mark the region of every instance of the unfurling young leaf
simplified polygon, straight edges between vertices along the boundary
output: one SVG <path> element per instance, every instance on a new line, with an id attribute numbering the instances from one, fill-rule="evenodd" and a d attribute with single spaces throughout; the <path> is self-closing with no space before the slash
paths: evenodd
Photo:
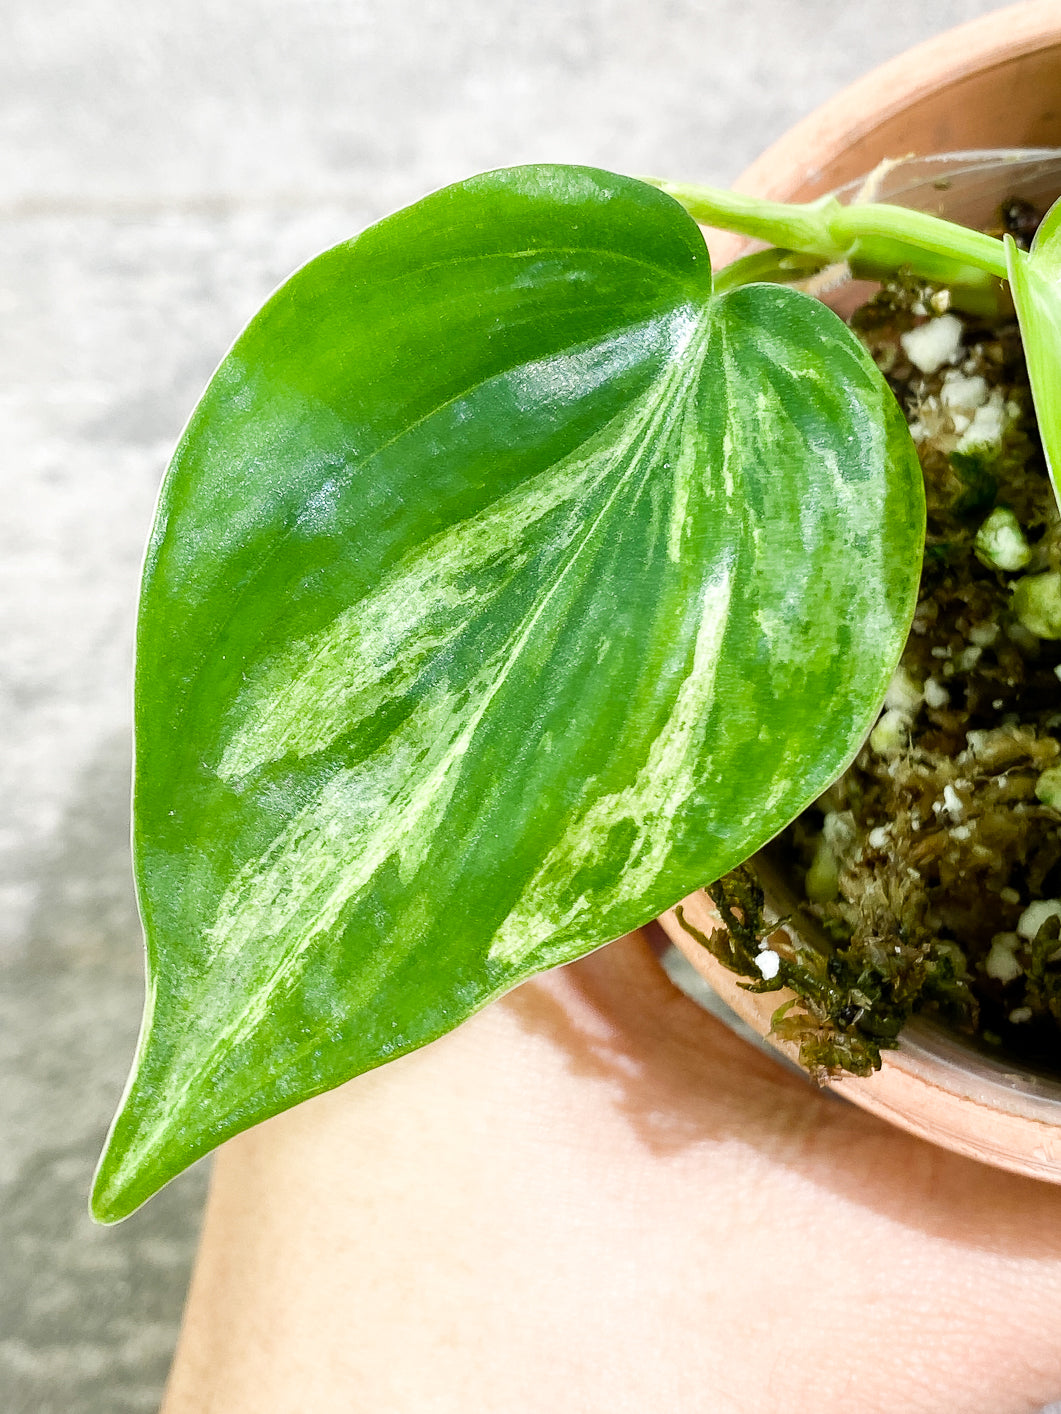
<path id="1" fill-rule="evenodd" d="M 700 230 L 675 201 L 645 184 L 591 169 L 535 167 L 494 173 L 445 189 L 309 263 L 270 300 L 226 357 L 191 420 L 166 479 L 145 572 L 138 637 L 135 862 L 148 948 L 148 1003 L 135 1069 L 98 1172 L 93 1211 L 103 1220 L 120 1219 L 193 1160 L 239 1130 L 440 1035 L 523 978 L 610 941 L 746 858 L 808 804 L 845 767 L 870 727 L 907 634 L 919 575 L 924 516 L 920 473 L 904 421 L 876 367 L 834 314 L 793 290 L 757 284 L 715 296 Z"/>
<path id="2" fill-rule="evenodd" d="M 1061 201 L 1057 201 L 1040 224 L 1028 254 L 1018 249 L 1010 236 L 1005 239 L 1010 285 L 1018 318 L 1039 429 L 1055 494 L 1061 505 Z"/>

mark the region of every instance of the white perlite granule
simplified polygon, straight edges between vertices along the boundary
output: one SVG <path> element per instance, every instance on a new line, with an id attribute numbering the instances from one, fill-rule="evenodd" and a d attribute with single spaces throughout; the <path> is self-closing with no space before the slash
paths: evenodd
<path id="1" fill-rule="evenodd" d="M 965 451 L 977 446 L 997 446 L 1001 441 L 1009 419 L 1007 410 L 1000 390 L 995 388 L 986 404 L 977 409 L 969 425 L 962 434 L 956 450 Z"/>
<path id="2" fill-rule="evenodd" d="M 1016 949 L 1021 941 L 1017 934 L 1003 933 L 994 936 L 984 967 L 987 975 L 1004 984 L 1011 982 L 1021 975 L 1023 969 L 1016 956 Z"/>
<path id="3" fill-rule="evenodd" d="M 900 663 L 892 678 L 885 699 L 884 708 L 897 710 L 906 714 L 911 718 L 915 716 L 922 702 L 923 694 L 905 668 Z"/>
<path id="4" fill-rule="evenodd" d="M 1061 899 L 1045 899 L 1032 902 L 1022 913 L 1017 924 L 1017 931 L 1020 936 L 1029 940 L 1034 940 L 1043 924 L 1051 917 L 1061 917 Z"/>
<path id="5" fill-rule="evenodd" d="M 1032 552 L 1015 513 L 1008 507 L 996 506 L 980 527 L 974 540 L 974 551 L 978 559 L 987 566 L 1007 572 L 1016 572 L 1026 568 L 1032 558 Z"/>
<path id="6" fill-rule="evenodd" d="M 757 954 L 755 962 L 764 979 L 771 980 L 777 976 L 780 966 L 780 956 L 775 952 L 769 949 L 765 949 Z"/>
<path id="7" fill-rule="evenodd" d="M 923 373 L 930 374 L 937 372 L 943 365 L 956 363 L 961 351 L 962 324 L 953 314 L 944 314 L 900 336 L 900 343 L 911 363 Z"/>
<path id="8" fill-rule="evenodd" d="M 958 409 L 971 414 L 988 401 L 988 388 L 985 378 L 980 375 L 965 376 L 957 370 L 950 370 L 945 374 L 943 384 L 940 391 L 940 400 L 943 406 L 949 409 Z"/>
<path id="9" fill-rule="evenodd" d="M 870 735 L 869 742 L 871 750 L 878 755 L 884 756 L 904 750 L 908 742 L 911 723 L 909 716 L 899 709 L 890 709 L 883 713 Z"/>

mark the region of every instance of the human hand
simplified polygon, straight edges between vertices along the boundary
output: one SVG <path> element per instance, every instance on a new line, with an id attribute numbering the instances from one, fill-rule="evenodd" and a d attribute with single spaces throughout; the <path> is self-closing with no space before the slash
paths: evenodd
<path id="1" fill-rule="evenodd" d="M 1061 1391 L 1061 1189 L 1004 1174 L 938 1150 L 814 1089 L 741 1041 L 674 989 L 639 933 L 523 986 L 439 1042 L 240 1136 L 219 1154 L 200 1260 L 164 1414 L 296 1414 L 413 1414 L 586 1414 L 665 1410 L 684 1414 L 858 1410 L 862 1414 L 1029 1414 Z"/>

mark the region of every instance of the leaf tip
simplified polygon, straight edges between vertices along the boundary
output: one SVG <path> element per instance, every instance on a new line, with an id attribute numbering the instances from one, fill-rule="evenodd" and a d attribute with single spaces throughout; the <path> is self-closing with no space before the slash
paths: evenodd
<path id="1" fill-rule="evenodd" d="M 187 1122 L 188 1117 L 177 1111 L 161 1113 L 150 1083 L 145 1081 L 141 1067 L 137 1066 L 112 1122 L 94 1174 L 89 1201 L 89 1212 L 94 1221 L 107 1226 L 124 1220 L 217 1142 L 210 1140 Z"/>
<path id="2" fill-rule="evenodd" d="M 114 1225 L 129 1216 L 163 1186 L 173 1174 L 173 1168 L 160 1172 L 160 1164 L 146 1162 L 139 1148 L 121 1135 L 120 1127 L 127 1111 L 121 1109 L 102 1150 L 93 1180 L 89 1201 L 90 1217 L 100 1225 Z"/>
<path id="3" fill-rule="evenodd" d="M 124 1172 L 120 1156 L 116 1156 L 112 1145 L 108 1142 L 102 1154 L 95 1173 L 89 1200 L 89 1213 L 94 1222 L 101 1225 L 112 1225 L 129 1216 L 150 1194 L 135 1198 L 130 1197 L 136 1185 L 136 1174 Z"/>

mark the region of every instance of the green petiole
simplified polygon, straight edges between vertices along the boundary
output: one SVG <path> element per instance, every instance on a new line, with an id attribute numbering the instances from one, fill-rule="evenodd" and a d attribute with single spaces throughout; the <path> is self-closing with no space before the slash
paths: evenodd
<path id="1" fill-rule="evenodd" d="M 784 204 L 712 187 L 652 180 L 652 184 L 676 199 L 697 222 L 764 241 L 774 246 L 812 257 L 823 263 L 846 262 L 857 277 L 880 278 L 906 266 L 919 276 L 975 295 L 996 295 L 998 282 L 1008 279 L 1006 256 L 1001 240 L 928 214 L 882 203 L 843 205 L 833 196 L 826 196 L 810 203 Z"/>

